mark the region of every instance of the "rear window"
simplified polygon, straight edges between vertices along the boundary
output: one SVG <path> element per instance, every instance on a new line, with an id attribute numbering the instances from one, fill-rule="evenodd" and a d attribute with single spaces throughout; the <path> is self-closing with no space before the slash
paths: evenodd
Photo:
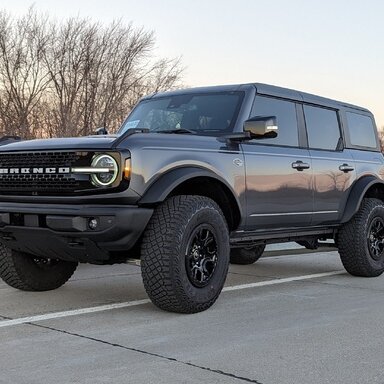
<path id="1" fill-rule="evenodd" d="M 310 148 L 315 149 L 331 150 L 334 151 L 337 149 L 340 137 L 340 131 L 338 119 L 336 111 L 328 109 L 305 105 L 304 106 L 304 111 L 307 130 L 309 144 Z"/>
<path id="2" fill-rule="evenodd" d="M 373 122 L 370 116 L 363 115 L 356 113 L 346 112 L 349 131 L 350 139 L 352 145 L 367 147 L 372 148 L 377 148 L 375 129 Z"/>

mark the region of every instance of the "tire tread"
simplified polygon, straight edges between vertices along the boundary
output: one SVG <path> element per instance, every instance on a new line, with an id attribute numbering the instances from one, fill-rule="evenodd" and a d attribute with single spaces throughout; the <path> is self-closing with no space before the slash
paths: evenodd
<path id="1" fill-rule="evenodd" d="M 75 271 L 78 263 L 72 262 L 59 261 L 61 267 L 55 268 L 54 273 L 55 279 L 50 278 L 46 280 L 40 278 L 41 276 L 36 275 L 36 266 L 34 265 L 28 260 L 25 259 L 32 256 L 20 252 L 14 251 L 1 244 L 0 245 L 0 277 L 5 283 L 14 288 L 25 291 L 44 291 L 56 289 L 68 281 Z M 50 270 L 46 270 L 47 274 L 49 274 Z"/>
<path id="2" fill-rule="evenodd" d="M 184 291 L 181 279 L 183 273 L 173 259 L 178 252 L 178 247 L 183 237 L 183 232 L 187 224 L 186 217 L 192 217 L 196 211 L 207 209 L 213 210 L 218 213 L 222 223 L 221 230 L 225 231 L 228 239 L 228 255 L 229 253 L 229 240 L 228 229 L 223 215 L 217 204 L 212 200 L 206 197 L 191 195 L 179 195 L 170 198 L 156 208 L 143 237 L 141 263 L 143 282 L 148 295 L 154 304 L 164 310 L 181 313 L 193 313 L 202 311 L 210 307 L 216 300 L 221 290 L 221 286 L 216 296 L 204 303 L 197 303 Z"/>
<path id="3" fill-rule="evenodd" d="M 378 207 L 382 207 L 384 210 L 384 205 L 381 200 L 373 198 L 364 198 L 359 210 L 351 220 L 342 226 L 338 234 L 338 238 L 337 238 L 339 254 L 344 267 L 351 275 L 366 277 L 375 277 L 380 275 L 384 272 L 384 267 L 379 268 L 375 266 L 369 254 L 366 243 L 366 232 L 371 216 L 371 212 Z"/>

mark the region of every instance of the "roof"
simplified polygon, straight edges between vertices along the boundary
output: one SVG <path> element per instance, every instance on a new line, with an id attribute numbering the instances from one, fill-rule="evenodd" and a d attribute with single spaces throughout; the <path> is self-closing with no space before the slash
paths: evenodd
<path id="1" fill-rule="evenodd" d="M 246 83 L 244 84 L 222 85 L 216 86 L 198 87 L 181 89 L 160 93 L 152 94 L 145 97 L 146 98 L 152 98 L 168 96 L 174 96 L 183 94 L 194 93 L 228 92 L 240 91 L 255 87 L 258 94 L 287 98 L 292 100 L 301 101 L 313 104 L 317 104 L 337 108 L 341 106 L 358 110 L 370 113 L 366 108 L 344 102 L 331 99 L 308 93 L 296 90 L 260 83 Z"/>
<path id="2" fill-rule="evenodd" d="M 318 104 L 331 107 L 335 107 L 342 106 L 348 108 L 357 109 L 362 111 L 369 112 L 366 108 L 351 104 L 345 102 L 323 97 L 316 95 L 300 91 L 266 84 L 258 83 L 253 84 L 257 89 L 258 94 L 274 95 L 273 96 L 283 97 L 306 102 L 314 104 Z"/>

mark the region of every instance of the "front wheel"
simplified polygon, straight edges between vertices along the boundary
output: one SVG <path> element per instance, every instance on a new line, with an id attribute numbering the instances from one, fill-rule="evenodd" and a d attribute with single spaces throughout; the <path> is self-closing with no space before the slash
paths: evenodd
<path id="1" fill-rule="evenodd" d="M 43 258 L 20 252 L 12 250 L 0 243 L 0 278 L 11 287 L 26 291 L 46 291 L 55 289 L 63 285 L 73 274 L 77 267 L 78 263 L 52 259 Z"/>
<path id="2" fill-rule="evenodd" d="M 374 198 L 365 198 L 362 203 L 359 210 L 350 221 L 342 226 L 338 234 L 337 242 L 342 263 L 347 271 L 351 274 L 356 276 L 373 277 L 381 275 L 384 271 L 384 205 L 382 201 Z"/>
<path id="3" fill-rule="evenodd" d="M 216 301 L 224 285 L 228 270 L 229 262 L 229 233 L 226 221 L 218 205 L 211 199 L 200 196 L 193 196 L 181 195 L 170 198 L 157 207 L 149 223 L 143 238 L 141 257 L 141 266 L 144 285 L 149 297 L 155 305 L 164 310 L 182 313 L 196 313 L 207 309 Z"/>

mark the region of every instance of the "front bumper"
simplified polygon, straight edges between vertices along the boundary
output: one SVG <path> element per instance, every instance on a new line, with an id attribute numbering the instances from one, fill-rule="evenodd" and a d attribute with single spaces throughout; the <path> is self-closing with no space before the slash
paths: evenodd
<path id="1" fill-rule="evenodd" d="M 61 259 L 70 261 L 91 262 L 99 262 L 108 261 L 114 252 L 129 251 L 135 244 L 145 229 L 153 213 L 153 209 L 135 206 L 107 205 L 77 205 L 5 203 L 0 203 L 0 242 L 12 249 L 44 257 Z M 96 228 L 89 223 L 92 219 L 92 224 L 96 224 Z"/>

